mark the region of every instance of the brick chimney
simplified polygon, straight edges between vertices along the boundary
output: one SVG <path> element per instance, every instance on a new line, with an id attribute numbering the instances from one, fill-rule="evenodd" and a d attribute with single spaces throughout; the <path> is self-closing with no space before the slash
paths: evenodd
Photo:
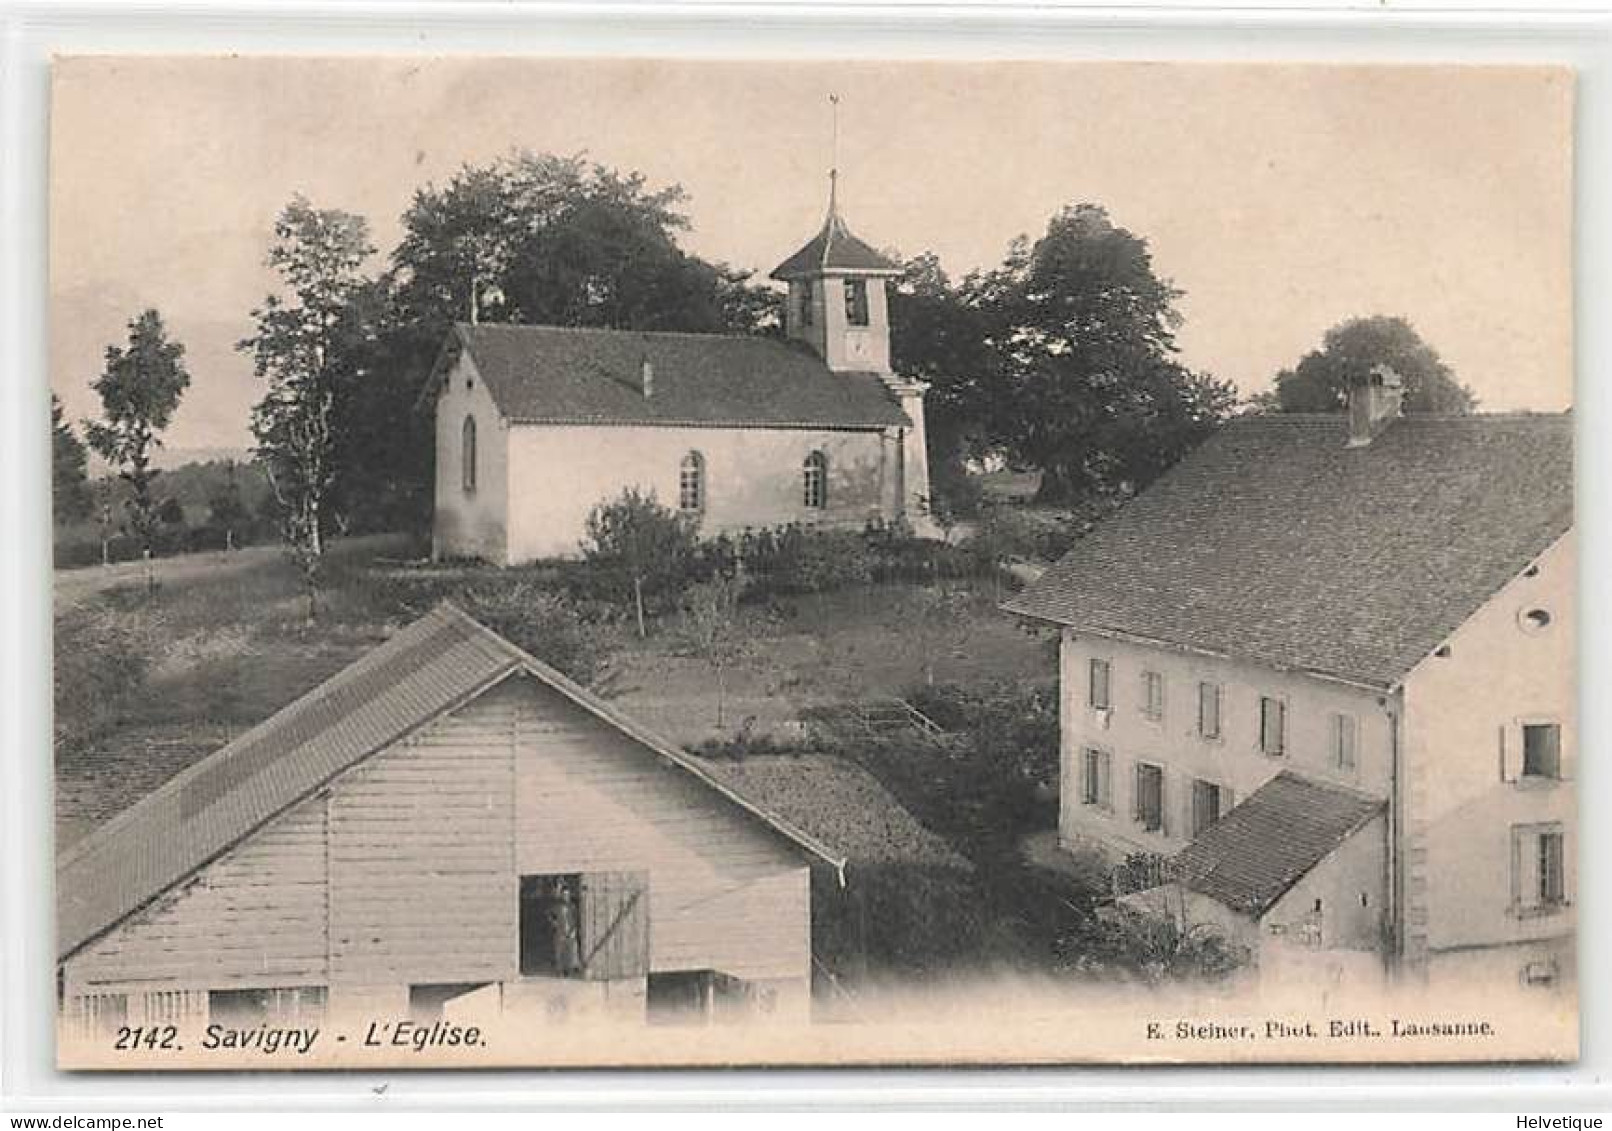
<path id="1" fill-rule="evenodd" d="M 1401 414 L 1404 391 L 1403 378 L 1388 365 L 1379 364 L 1372 367 L 1367 374 L 1351 379 L 1347 395 L 1348 417 L 1348 447 L 1367 446 Z"/>

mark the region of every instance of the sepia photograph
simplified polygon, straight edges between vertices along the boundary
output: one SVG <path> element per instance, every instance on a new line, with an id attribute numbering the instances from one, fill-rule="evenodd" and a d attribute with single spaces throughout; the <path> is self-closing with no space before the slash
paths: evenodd
<path id="1" fill-rule="evenodd" d="M 57 1064 L 68 1070 L 1107 1064 L 1570 1062 L 1578 1058 L 1572 70 L 1530 65 L 62 54 L 51 63 L 49 218 L 54 728 L 54 866 Z"/>

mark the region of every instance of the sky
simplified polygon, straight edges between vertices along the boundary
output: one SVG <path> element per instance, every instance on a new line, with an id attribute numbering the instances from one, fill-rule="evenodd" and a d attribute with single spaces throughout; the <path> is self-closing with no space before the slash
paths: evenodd
<path id="1" fill-rule="evenodd" d="M 688 191 L 689 251 L 765 274 L 821 226 L 832 153 L 829 94 L 839 95 L 840 209 L 860 237 L 908 256 L 932 249 L 952 275 L 999 263 L 1012 237 L 1039 234 L 1060 206 L 1091 201 L 1150 243 L 1156 270 L 1184 291 L 1179 341 L 1184 362 L 1257 393 L 1344 318 L 1377 313 L 1407 316 L 1489 410 L 1559 410 L 1571 403 L 1571 74 L 1548 68 L 1311 65 L 589 60 L 524 58 L 73 57 L 55 63 L 51 118 L 51 382 L 75 420 L 95 414 L 94 381 L 107 346 L 124 341 L 128 319 L 155 306 L 186 349 L 192 384 L 165 440 L 171 448 L 248 446 L 248 412 L 263 390 L 234 343 L 252 331 L 251 312 L 275 283 L 263 264 L 275 216 L 294 194 L 366 216 L 384 256 L 415 190 L 518 148 L 588 157 Z"/>

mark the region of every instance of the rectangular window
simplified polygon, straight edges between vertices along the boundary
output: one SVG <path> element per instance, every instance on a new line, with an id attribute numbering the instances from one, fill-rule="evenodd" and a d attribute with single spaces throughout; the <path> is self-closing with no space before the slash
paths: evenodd
<path id="1" fill-rule="evenodd" d="M 574 874 L 557 875 L 525 875 L 520 877 L 519 908 L 519 967 L 521 975 L 536 976 L 574 977 L 581 972 L 581 952 L 578 902 L 581 876 Z"/>
<path id="2" fill-rule="evenodd" d="M 1558 824 L 1514 826 L 1512 830 L 1512 891 L 1514 908 L 1521 913 L 1544 914 L 1561 907 L 1568 901 L 1565 873 L 1565 836 Z"/>
<path id="3" fill-rule="evenodd" d="M 1095 748 L 1086 748 L 1082 752 L 1080 785 L 1082 804 L 1107 809 L 1112 808 L 1111 777 L 1111 757 L 1109 752 Z"/>
<path id="4" fill-rule="evenodd" d="M 814 289 L 813 282 L 808 279 L 800 281 L 800 321 L 803 326 L 811 326 L 814 321 Z"/>
<path id="5" fill-rule="evenodd" d="M 1557 779 L 1561 778 L 1561 756 L 1560 725 L 1553 724 L 1526 724 L 1522 725 L 1523 755 L 1522 775 L 1526 777 Z"/>
<path id="6" fill-rule="evenodd" d="M 648 875 L 634 872 L 601 872 L 580 874 L 529 875 L 520 877 L 519 936 L 520 971 L 522 975 L 610 980 L 643 976 L 648 971 Z"/>
<path id="7" fill-rule="evenodd" d="M 1221 688 L 1217 683 L 1201 682 L 1198 686 L 1198 730 L 1200 737 L 1207 739 L 1217 739 L 1221 737 Z"/>
<path id="8" fill-rule="evenodd" d="M 1216 784 L 1201 780 L 1194 780 L 1192 790 L 1192 835 L 1195 837 L 1219 821 L 1223 807 L 1223 790 Z"/>
<path id="9" fill-rule="evenodd" d="M 1350 772 L 1356 768 L 1356 721 L 1353 716 L 1340 713 L 1335 713 L 1330 716 L 1330 741 L 1333 767 Z"/>
<path id="10" fill-rule="evenodd" d="M 1278 757 L 1286 754 L 1286 745 L 1285 703 L 1279 699 L 1267 696 L 1260 699 L 1260 748 L 1265 754 Z"/>
<path id="11" fill-rule="evenodd" d="M 843 282 L 847 324 L 853 326 L 867 326 L 869 322 L 868 294 L 866 281 L 859 279 L 848 279 Z"/>
<path id="12" fill-rule="evenodd" d="M 1103 710 L 1109 709 L 1111 705 L 1110 694 L 1110 666 L 1108 660 L 1092 658 L 1089 664 L 1088 704 L 1092 709 Z"/>
<path id="13" fill-rule="evenodd" d="M 1135 818 L 1145 831 L 1164 832 L 1164 779 L 1162 767 L 1139 763 L 1136 767 L 1135 788 Z"/>
<path id="14" fill-rule="evenodd" d="M 1142 712 L 1146 718 L 1155 721 L 1163 720 L 1165 706 L 1165 682 L 1161 673 L 1154 671 L 1143 671 L 1142 676 Z"/>

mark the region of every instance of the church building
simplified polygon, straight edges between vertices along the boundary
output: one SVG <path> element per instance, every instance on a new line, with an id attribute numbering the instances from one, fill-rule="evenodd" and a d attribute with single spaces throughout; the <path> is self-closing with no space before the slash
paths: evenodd
<path id="1" fill-rule="evenodd" d="M 849 231 L 832 191 L 823 229 L 771 273 L 788 288 L 783 337 L 513 325 L 457 324 L 451 331 L 426 392 L 436 407 L 436 464 L 433 553 L 436 558 L 479 558 L 504 565 L 579 554 L 589 511 L 633 488 L 694 519 L 702 536 L 792 524 L 859 530 L 870 523 L 904 522 L 920 534 L 932 533 L 923 406 L 925 383 L 896 375 L 891 368 L 886 284 L 901 268 Z"/>

